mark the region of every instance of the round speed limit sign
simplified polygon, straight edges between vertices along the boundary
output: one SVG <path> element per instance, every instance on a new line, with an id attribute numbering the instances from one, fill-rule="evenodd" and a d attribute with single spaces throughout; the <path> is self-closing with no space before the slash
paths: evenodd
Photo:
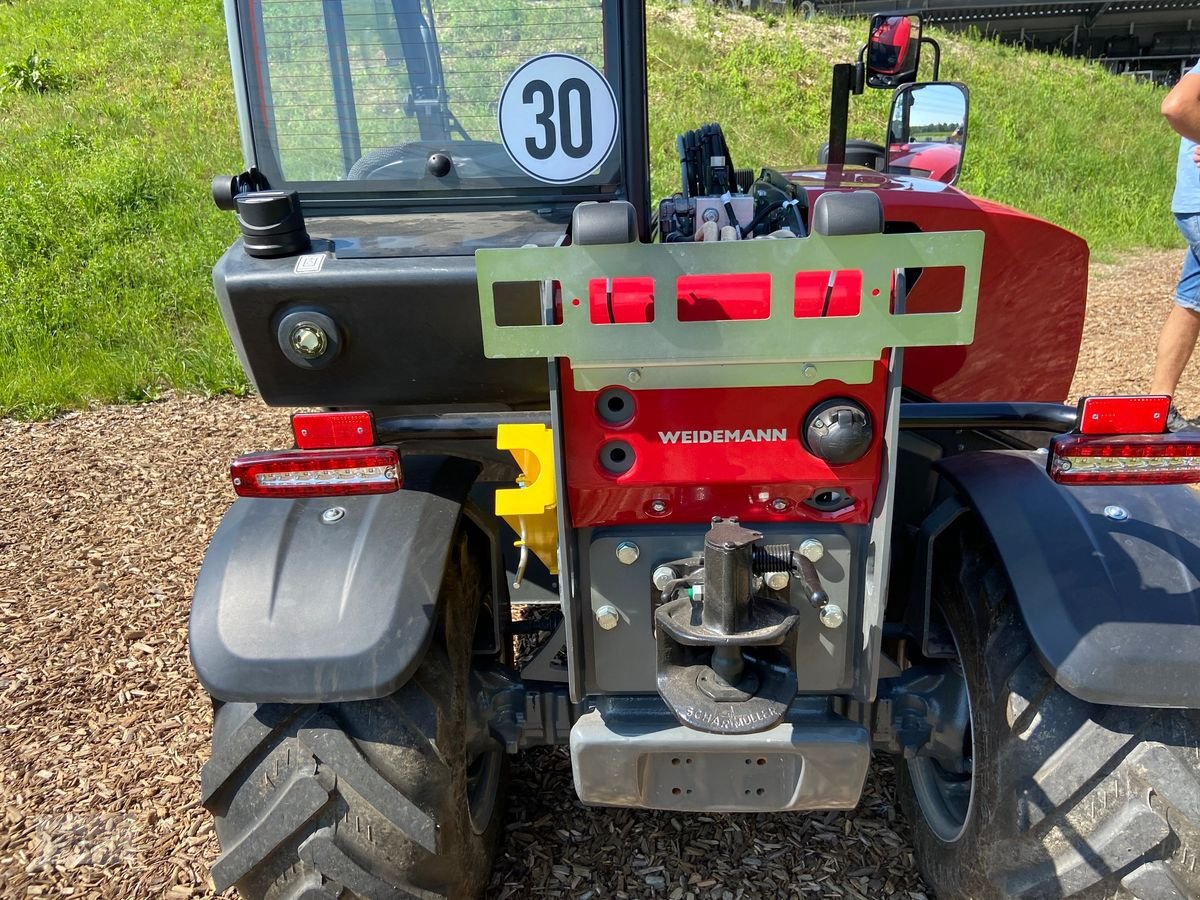
<path id="1" fill-rule="evenodd" d="M 498 108 L 499 131 L 506 150 L 521 169 L 538 180 L 555 184 L 568 184 L 588 178 L 611 153 L 617 137 L 617 104 L 614 92 L 602 74 L 586 60 L 565 53 L 550 53 L 528 60 L 511 75 L 502 92 Z"/>

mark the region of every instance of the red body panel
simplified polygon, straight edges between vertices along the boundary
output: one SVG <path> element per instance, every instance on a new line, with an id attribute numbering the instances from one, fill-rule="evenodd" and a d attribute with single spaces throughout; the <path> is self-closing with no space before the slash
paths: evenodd
<path id="1" fill-rule="evenodd" d="M 999 204 L 969 196 L 954 188 L 924 179 L 890 178 L 865 169 L 848 168 L 835 179 L 822 170 L 797 172 L 787 176 L 809 187 L 810 203 L 826 189 L 872 189 L 879 190 L 888 224 L 909 223 L 922 231 L 983 230 L 985 241 L 974 343 L 966 347 L 913 348 L 905 352 L 904 385 L 910 390 L 937 401 L 1027 401 L 1060 402 L 1066 401 L 1077 363 L 1086 306 L 1088 250 L 1085 240 L 1060 227 Z M 947 308 L 941 272 L 934 278 L 922 277 L 909 293 L 907 307 L 911 312 L 929 312 Z"/>
<path id="2" fill-rule="evenodd" d="M 616 427 L 596 413 L 597 392 L 576 392 L 568 363 L 561 362 L 567 485 L 572 522 L 577 527 L 660 522 L 699 523 L 717 516 L 737 516 L 749 522 L 786 521 L 867 522 L 880 484 L 888 369 L 884 355 L 869 385 L 851 386 L 829 380 L 812 386 L 632 391 L 636 408 L 632 420 Z M 926 179 L 891 179 L 873 172 L 848 168 L 839 172 L 797 172 L 788 176 L 808 188 L 810 209 L 818 194 L 830 189 L 877 189 L 889 225 L 925 231 L 982 230 L 985 240 L 975 338 L 970 346 L 908 349 L 905 356 L 904 386 L 938 401 L 1064 401 L 1074 373 L 1084 318 L 1088 251 L 1082 239 L 1054 225 Z M 833 398 L 854 398 L 870 411 L 874 439 L 864 458 L 835 468 L 808 452 L 800 438 L 806 416 L 818 403 Z M 676 298 L 682 320 L 761 318 L 770 305 L 753 275 L 702 277 Z M 593 322 L 653 322 L 651 285 L 640 278 L 593 282 L 588 299 Z M 856 314 L 862 273 L 839 272 L 831 289 L 828 273 L 800 273 L 796 283 L 796 316 Z M 962 289 L 961 269 L 926 269 L 911 287 L 906 303 L 909 312 L 935 312 L 959 308 Z M 612 475 L 599 464 L 600 448 L 614 439 L 628 443 L 636 460 L 625 474 Z M 803 502 L 824 490 L 840 490 L 854 501 L 838 512 L 822 512 Z"/>
<path id="3" fill-rule="evenodd" d="M 882 446 L 881 436 L 888 370 L 880 361 L 871 384 L 851 386 L 829 380 L 815 385 L 763 388 L 634 390 L 635 412 L 629 423 L 614 427 L 596 413 L 597 392 L 575 391 L 568 364 L 562 363 L 562 395 L 568 488 L 572 521 L 578 527 L 658 521 L 707 522 L 715 515 L 738 516 L 747 521 L 811 521 L 865 523 L 879 483 Z M 874 439 L 866 455 L 852 464 L 833 467 L 808 452 L 800 438 L 805 417 L 816 404 L 831 398 L 853 398 L 869 410 L 874 426 Z M 615 477 L 599 465 L 599 449 L 610 440 L 626 441 L 633 449 L 636 460 L 630 471 Z M 835 489 L 855 499 L 852 505 L 833 513 L 822 512 L 803 503 L 818 491 Z M 657 513 L 651 503 L 665 501 L 667 509 Z M 772 501 L 783 501 L 783 509 L 776 509 Z M 755 440 L 740 440 L 750 431 Z M 736 431 L 736 440 L 725 440 Z"/>

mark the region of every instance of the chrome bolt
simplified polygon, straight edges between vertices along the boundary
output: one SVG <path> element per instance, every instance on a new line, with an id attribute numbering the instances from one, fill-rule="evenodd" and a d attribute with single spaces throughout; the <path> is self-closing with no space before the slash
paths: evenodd
<path id="1" fill-rule="evenodd" d="M 802 556 L 813 562 L 820 560 L 824 555 L 825 549 L 820 541 L 815 539 L 806 539 L 800 544 L 799 551 Z"/>
<path id="2" fill-rule="evenodd" d="M 827 628 L 834 629 L 843 626 L 845 619 L 845 614 L 841 607 L 832 603 L 828 603 L 821 607 L 819 614 L 821 624 Z"/>
<path id="3" fill-rule="evenodd" d="M 655 588 L 660 591 L 664 590 L 671 581 L 677 577 L 674 569 L 668 566 L 660 566 L 654 570 L 652 577 L 652 581 Z"/>
<path id="4" fill-rule="evenodd" d="M 1115 521 L 1126 521 L 1129 517 L 1129 513 L 1123 507 L 1115 505 L 1111 505 L 1104 508 L 1104 515 L 1108 518 Z"/>
<path id="5" fill-rule="evenodd" d="M 323 329 L 314 323 L 302 322 L 292 328 L 289 338 L 290 344 L 295 351 L 306 358 L 315 358 L 324 354 L 328 346 L 328 337 Z"/>
<path id="6" fill-rule="evenodd" d="M 777 498 L 771 501 L 770 506 L 771 509 L 776 512 L 784 512 L 788 509 L 789 505 L 788 501 L 782 498 Z"/>
<path id="7" fill-rule="evenodd" d="M 321 521 L 325 524 L 332 524 L 342 519 L 345 515 L 345 509 L 340 507 L 332 507 L 323 511 L 321 515 Z"/>
<path id="8" fill-rule="evenodd" d="M 787 588 L 791 578 L 787 572 L 770 572 L 765 577 L 765 582 L 768 588 L 777 591 L 781 591 Z"/>
<path id="9" fill-rule="evenodd" d="M 625 565 L 632 565 L 637 561 L 640 555 L 640 549 L 635 543 L 626 541 L 617 545 L 615 552 L 618 561 Z"/>
<path id="10" fill-rule="evenodd" d="M 704 212 L 701 219 L 705 222 L 715 222 L 719 220 L 719 211 L 714 207 L 708 207 Z"/>
<path id="11" fill-rule="evenodd" d="M 663 500 L 655 500 L 651 502 L 650 507 L 651 511 L 656 514 L 664 514 L 667 510 L 667 503 Z"/>
<path id="12" fill-rule="evenodd" d="M 619 624 L 620 618 L 619 612 L 613 605 L 604 605 L 595 611 L 595 620 L 598 626 L 604 630 L 612 630 Z"/>
<path id="13" fill-rule="evenodd" d="M 630 369 L 627 374 L 627 379 L 629 383 L 634 384 L 638 383 L 641 379 L 642 375 L 640 369 Z"/>

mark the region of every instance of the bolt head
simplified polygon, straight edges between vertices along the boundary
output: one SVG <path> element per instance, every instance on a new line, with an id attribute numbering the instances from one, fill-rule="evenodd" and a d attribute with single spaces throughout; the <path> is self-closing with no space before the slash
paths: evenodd
<path id="1" fill-rule="evenodd" d="M 650 505 L 650 510 L 655 514 L 661 515 L 667 512 L 667 503 L 663 500 L 653 500 Z"/>
<path id="2" fill-rule="evenodd" d="M 1104 515 L 1111 520 L 1118 521 L 1124 521 L 1129 518 L 1129 514 L 1127 510 L 1120 506 L 1114 505 L 1105 506 Z"/>
<path id="3" fill-rule="evenodd" d="M 820 560 L 824 555 L 825 549 L 820 541 L 812 538 L 804 540 L 800 545 L 799 551 L 802 556 L 813 562 Z"/>
<path id="4" fill-rule="evenodd" d="M 770 508 L 776 512 L 786 512 L 789 506 L 788 501 L 782 498 L 775 498 L 770 503 Z"/>
<path id="5" fill-rule="evenodd" d="M 322 328 L 315 324 L 307 322 L 303 322 L 296 325 L 291 331 L 289 338 L 290 344 L 295 351 L 306 358 L 316 358 L 325 353 L 329 343 L 328 336 Z"/>
<path id="6" fill-rule="evenodd" d="M 827 628 L 834 629 L 843 626 L 845 619 L 845 614 L 842 608 L 836 604 L 828 603 L 820 609 L 819 616 L 821 624 Z"/>
<path id="7" fill-rule="evenodd" d="M 641 379 L 642 375 L 640 369 L 630 369 L 627 374 L 627 379 L 629 383 L 634 384 L 638 383 Z"/>
<path id="8" fill-rule="evenodd" d="M 668 584 L 677 577 L 674 569 L 668 566 L 660 566 L 654 570 L 652 577 L 652 581 L 656 589 L 660 591 L 664 590 Z"/>
<path id="9" fill-rule="evenodd" d="M 345 515 L 345 509 L 340 507 L 331 507 L 323 511 L 321 515 L 321 521 L 326 524 L 332 524 L 342 519 Z"/>
<path id="10" fill-rule="evenodd" d="M 791 579 L 787 572 L 770 572 L 765 577 L 766 586 L 772 590 L 781 591 L 787 588 Z"/>
<path id="11" fill-rule="evenodd" d="M 619 612 L 613 605 L 604 605 L 595 611 L 595 620 L 598 626 L 604 630 L 612 630 L 619 624 L 620 618 Z"/>
<path id="12" fill-rule="evenodd" d="M 625 565 L 631 565 L 635 563 L 640 556 L 640 549 L 635 543 L 626 541 L 617 545 L 615 552 L 618 561 Z"/>

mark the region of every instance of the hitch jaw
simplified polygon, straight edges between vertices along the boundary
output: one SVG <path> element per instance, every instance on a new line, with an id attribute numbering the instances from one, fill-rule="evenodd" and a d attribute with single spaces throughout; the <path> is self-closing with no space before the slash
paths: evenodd
<path id="1" fill-rule="evenodd" d="M 754 544 L 764 536 L 741 526 L 736 519 L 715 519 L 705 538 L 702 565 L 688 576 L 671 582 L 663 591 L 664 602 L 655 612 L 658 654 L 657 685 L 661 696 L 681 723 L 710 733 L 743 734 L 765 730 L 781 721 L 797 690 L 795 667 L 780 648 L 799 619 L 798 612 L 787 603 L 754 594 Z M 691 584 L 681 596 L 681 587 Z"/>

